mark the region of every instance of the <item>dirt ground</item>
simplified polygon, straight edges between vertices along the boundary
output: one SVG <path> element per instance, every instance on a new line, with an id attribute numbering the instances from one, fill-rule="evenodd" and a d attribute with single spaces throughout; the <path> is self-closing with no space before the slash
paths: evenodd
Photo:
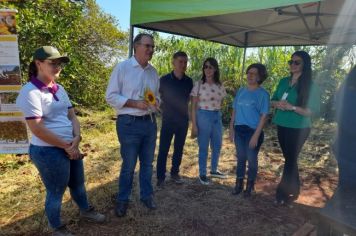
<path id="1" fill-rule="evenodd" d="M 94 159 L 88 168 L 86 164 L 89 197 L 100 211 L 106 214 L 108 218 L 106 223 L 99 225 L 78 220 L 78 213 L 74 204 L 68 197 L 65 197 L 63 218 L 68 224 L 69 229 L 77 235 L 274 235 L 291 235 L 306 222 L 317 223 L 317 212 L 331 196 L 337 184 L 337 175 L 336 164 L 332 156 L 330 146 L 335 127 L 328 124 L 319 124 L 312 132 L 301 153 L 299 162 L 302 187 L 301 194 L 296 202 L 290 207 L 278 207 L 273 204 L 275 190 L 283 168 L 283 158 L 277 141 L 274 126 L 269 126 L 266 130 L 265 141 L 259 154 L 259 171 L 255 194 L 252 198 L 246 199 L 231 194 L 235 181 L 236 161 L 234 145 L 228 141 L 226 131 L 224 138 L 224 144 L 221 155 L 219 169 L 230 176 L 226 179 L 212 179 L 212 185 L 202 186 L 198 181 L 197 146 L 194 140 L 187 139 L 181 170 L 181 174 L 185 182 L 182 186 L 169 181 L 169 175 L 163 189 L 155 188 L 154 197 L 159 209 L 153 211 L 146 210 L 139 201 L 138 168 L 136 172 L 132 197 L 126 217 L 118 218 L 114 215 L 114 201 L 117 190 L 117 175 L 122 161 L 118 161 L 117 143 L 112 145 L 106 155 L 116 157 L 106 164 Z M 40 208 L 37 212 L 17 220 L 9 220 L 7 224 L 2 224 L 0 235 L 50 235 L 43 211 L 43 199 L 33 202 Z M 96 149 L 89 142 L 83 146 L 94 153 Z M 108 175 L 112 177 L 111 181 L 104 181 L 100 183 L 99 179 Z M 153 177 L 153 184 L 156 184 L 155 171 Z M 45 195 L 43 189 L 38 194 Z M 92 173 L 94 165 L 96 176 Z M 105 142 L 101 142 L 100 146 L 105 146 Z M 167 171 L 170 167 L 170 160 Z"/>

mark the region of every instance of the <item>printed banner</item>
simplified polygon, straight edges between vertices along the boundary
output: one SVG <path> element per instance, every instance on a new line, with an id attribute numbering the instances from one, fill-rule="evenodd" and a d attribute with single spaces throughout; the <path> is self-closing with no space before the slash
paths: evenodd
<path id="1" fill-rule="evenodd" d="M 16 106 L 16 99 L 21 88 L 21 79 L 18 40 L 16 33 L 16 10 L 0 9 L 0 154 L 9 153 L 27 153 L 29 144 L 28 139 L 28 134 L 26 124 L 22 114 Z"/>
<path id="2" fill-rule="evenodd" d="M 7 9 L 0 9 L 0 35 L 16 35 L 16 21 L 15 17 L 16 11 Z"/>

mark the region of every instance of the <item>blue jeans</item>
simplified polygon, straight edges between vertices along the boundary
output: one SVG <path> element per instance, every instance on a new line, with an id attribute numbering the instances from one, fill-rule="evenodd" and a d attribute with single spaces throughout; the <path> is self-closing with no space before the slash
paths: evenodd
<path id="1" fill-rule="evenodd" d="M 151 197 L 153 190 L 151 181 L 152 175 L 152 164 L 154 157 L 157 133 L 157 127 L 155 118 L 153 118 L 153 122 L 149 119 L 140 119 L 127 115 L 119 115 L 117 121 L 116 126 L 118 137 L 120 144 L 120 152 L 122 159 L 122 163 L 119 180 L 119 190 L 117 198 L 117 202 L 128 202 L 131 194 L 135 167 L 136 166 L 137 158 L 139 158 L 140 164 L 139 183 L 140 181 L 140 195 L 141 201 Z"/>
<path id="2" fill-rule="evenodd" d="M 206 171 L 209 145 L 210 144 L 212 154 L 211 155 L 211 172 L 216 172 L 217 170 L 219 159 L 222 143 L 222 116 L 220 111 L 212 111 L 199 109 L 197 112 L 197 121 L 196 119 L 198 130 L 198 135 L 199 157 L 199 174 L 202 176 L 206 175 Z"/>
<path id="3" fill-rule="evenodd" d="M 55 147 L 36 146 L 31 144 L 29 150 L 30 157 L 39 172 L 46 189 L 45 211 L 51 228 L 57 228 L 61 226 L 60 213 L 62 201 L 62 198 L 67 186 L 69 187 L 71 196 L 81 210 L 87 210 L 89 207 L 84 182 L 84 175 L 83 160 L 70 160 L 63 149 Z"/>
<path id="4" fill-rule="evenodd" d="M 249 128 L 251 127 L 244 125 L 235 125 L 234 127 L 235 135 L 234 140 L 235 138 L 235 144 L 237 155 L 237 168 L 236 175 L 238 179 L 242 179 L 245 177 L 246 167 L 246 160 L 248 163 L 248 180 L 255 181 L 257 175 L 258 169 L 258 154 L 261 146 L 264 140 L 264 134 L 262 130 L 258 140 L 256 148 L 250 148 L 249 143 L 256 129 Z"/>

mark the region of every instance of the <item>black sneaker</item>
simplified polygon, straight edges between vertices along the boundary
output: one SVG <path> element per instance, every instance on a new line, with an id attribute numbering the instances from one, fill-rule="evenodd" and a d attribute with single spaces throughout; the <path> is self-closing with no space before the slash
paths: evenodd
<path id="1" fill-rule="evenodd" d="M 292 203 L 287 202 L 289 201 L 281 200 L 275 200 L 274 203 L 275 206 L 278 207 L 282 206 L 283 207 L 293 208 L 293 207 Z"/>
<path id="2" fill-rule="evenodd" d="M 151 210 L 155 210 L 157 207 L 152 197 L 150 197 L 146 199 L 141 199 L 141 201 L 145 207 Z"/>
<path id="3" fill-rule="evenodd" d="M 128 202 L 120 202 L 122 201 L 118 202 L 115 208 L 115 213 L 117 217 L 124 217 L 126 214 L 128 206 Z"/>
<path id="4" fill-rule="evenodd" d="M 278 206 L 282 206 L 285 205 L 285 201 L 283 200 L 275 200 L 273 204 L 278 207 Z"/>
<path id="5" fill-rule="evenodd" d="M 157 179 L 156 187 L 157 186 L 159 188 L 163 188 L 164 186 L 164 184 L 165 180 L 163 179 Z"/>
<path id="6" fill-rule="evenodd" d="M 214 172 L 211 171 L 210 174 L 210 176 L 215 178 L 226 179 L 227 177 L 228 176 L 224 174 L 218 170 Z"/>
<path id="7" fill-rule="evenodd" d="M 208 177 L 204 175 L 200 175 L 199 178 L 200 183 L 204 185 L 209 185 L 210 183 L 208 178 L 206 178 Z"/>
<path id="8" fill-rule="evenodd" d="M 184 182 L 181 177 L 177 174 L 173 175 L 171 175 L 171 180 L 177 184 L 183 184 Z"/>

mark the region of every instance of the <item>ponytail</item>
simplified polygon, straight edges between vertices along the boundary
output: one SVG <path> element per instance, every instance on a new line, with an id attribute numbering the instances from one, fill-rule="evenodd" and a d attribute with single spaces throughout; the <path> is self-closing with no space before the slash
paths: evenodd
<path id="1" fill-rule="evenodd" d="M 30 63 L 29 67 L 28 76 L 28 81 L 30 81 L 32 77 L 37 77 L 38 73 L 38 70 L 34 60 Z"/>

